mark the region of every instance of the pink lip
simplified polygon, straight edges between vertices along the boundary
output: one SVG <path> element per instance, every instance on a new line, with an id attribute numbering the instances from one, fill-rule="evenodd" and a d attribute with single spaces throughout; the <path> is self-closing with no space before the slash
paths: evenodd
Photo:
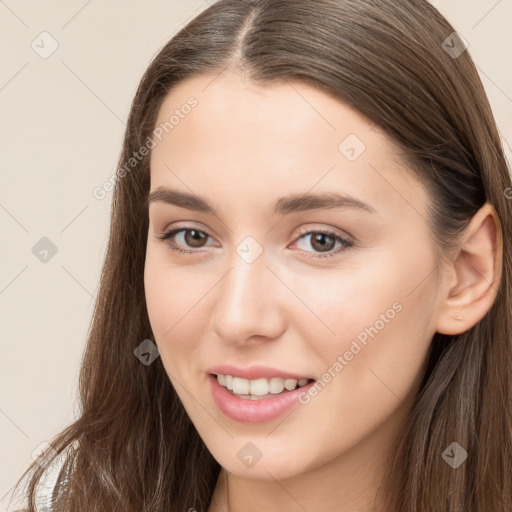
<path id="1" fill-rule="evenodd" d="M 303 376 L 289 373 L 278 369 L 256 365 L 246 368 L 239 368 L 232 365 L 219 365 L 211 368 L 207 370 L 208 373 L 217 375 L 220 374 L 243 378 L 250 380 L 255 380 L 259 378 L 266 378 L 279 377 L 285 379 L 293 379 L 300 380 L 304 378 L 309 379 L 313 377 Z"/>
<path id="2" fill-rule="evenodd" d="M 316 382 L 314 381 L 293 391 L 285 391 L 280 394 L 276 394 L 272 397 L 255 400 L 241 398 L 234 395 L 226 388 L 218 383 L 216 375 L 207 375 L 210 385 L 214 400 L 222 412 L 231 419 L 239 422 L 252 424 L 270 421 L 280 416 L 290 409 L 299 402 L 299 396 L 307 391 Z M 274 372 L 273 376 L 277 376 Z M 228 375 L 233 375 L 227 372 Z"/>

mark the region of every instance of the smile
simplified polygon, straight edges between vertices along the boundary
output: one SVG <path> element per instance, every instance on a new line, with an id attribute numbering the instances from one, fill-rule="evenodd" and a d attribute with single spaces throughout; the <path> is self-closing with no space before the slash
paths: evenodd
<path id="1" fill-rule="evenodd" d="M 218 374 L 217 379 L 218 383 L 232 392 L 234 395 L 244 399 L 258 400 L 272 397 L 272 395 L 280 394 L 287 391 L 292 391 L 305 385 L 308 383 L 308 379 L 304 378 L 299 380 L 295 379 L 285 379 L 278 377 L 266 378 L 262 378 L 251 380 L 230 375 Z"/>
<path id="2" fill-rule="evenodd" d="M 275 420 L 300 403 L 299 398 L 303 393 L 307 393 L 309 388 L 315 384 L 315 379 L 283 379 L 278 377 L 251 379 L 247 379 L 224 374 L 208 374 L 209 385 L 215 404 L 226 417 L 237 422 L 249 424 L 256 424 Z M 228 384 L 232 389 L 228 390 Z"/>

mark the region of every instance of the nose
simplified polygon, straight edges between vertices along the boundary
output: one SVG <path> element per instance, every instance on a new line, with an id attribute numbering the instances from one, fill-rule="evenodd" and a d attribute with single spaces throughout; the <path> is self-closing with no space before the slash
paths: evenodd
<path id="1" fill-rule="evenodd" d="M 249 343 L 260 343 L 277 338 L 284 332 L 286 323 L 284 303 L 286 288 L 276 275 L 267 266 L 267 262 L 263 253 L 255 261 L 248 263 L 237 256 L 233 261 L 232 267 L 217 286 L 217 294 L 211 320 L 212 328 L 223 341 L 234 345 L 243 345 Z"/>

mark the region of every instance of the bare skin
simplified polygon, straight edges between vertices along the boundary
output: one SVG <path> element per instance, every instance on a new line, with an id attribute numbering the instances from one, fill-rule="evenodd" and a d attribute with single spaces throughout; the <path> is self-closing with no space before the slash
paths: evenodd
<path id="1" fill-rule="evenodd" d="M 228 511 L 226 477 L 229 481 L 229 511 L 348 512 L 382 510 L 380 482 L 405 425 L 421 381 L 433 333 L 463 333 L 484 317 L 495 299 L 503 245 L 494 210 L 488 203 L 475 215 L 457 251 L 444 266 L 437 263 L 426 223 L 428 196 L 383 132 L 345 104 L 311 87 L 297 82 L 261 87 L 226 72 L 214 80 L 214 76 L 195 77 L 182 83 L 166 97 L 156 124 L 163 123 L 192 96 L 199 102 L 153 149 L 151 159 L 151 191 L 166 187 L 205 198 L 217 211 L 217 215 L 195 211 L 161 201 L 150 202 L 145 277 L 146 298 L 152 329 L 167 373 L 203 441 L 222 468 L 209 512 Z M 227 362 L 244 367 L 259 364 L 326 380 L 325 374 L 340 357 L 343 366 L 307 404 L 297 404 L 288 415 L 260 424 L 245 424 L 226 417 L 213 401 L 207 380 L 209 367 Z M 273 215 L 273 203 L 284 195 L 322 192 L 345 193 L 369 205 L 371 210 L 350 206 Z M 237 247 L 249 235 L 263 251 L 249 264 L 237 252 Z M 156 238 L 177 227 L 206 232 L 203 245 L 191 245 L 190 231 L 181 231 L 168 241 Z M 250 441 L 263 456 L 248 468 L 236 453 Z M 376 331 L 354 356 L 354 340 L 372 326 Z M 318 231 L 332 233 L 324 241 L 328 258 L 313 238 Z M 194 254 L 179 254 L 169 248 L 170 242 Z M 335 237 L 353 242 L 350 246 Z"/>

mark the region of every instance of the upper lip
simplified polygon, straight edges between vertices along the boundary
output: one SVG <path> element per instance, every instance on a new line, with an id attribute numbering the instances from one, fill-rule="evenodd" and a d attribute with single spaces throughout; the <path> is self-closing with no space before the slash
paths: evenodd
<path id="1" fill-rule="evenodd" d="M 278 377 L 284 379 L 293 379 L 297 380 L 306 379 L 311 379 L 311 377 L 295 374 L 275 368 L 258 365 L 251 365 L 253 366 L 243 368 L 228 364 L 224 365 L 221 365 L 209 368 L 207 373 L 218 375 L 218 374 L 229 375 L 250 380 L 255 380 L 261 378 L 265 378 L 269 379 L 273 377 Z"/>

